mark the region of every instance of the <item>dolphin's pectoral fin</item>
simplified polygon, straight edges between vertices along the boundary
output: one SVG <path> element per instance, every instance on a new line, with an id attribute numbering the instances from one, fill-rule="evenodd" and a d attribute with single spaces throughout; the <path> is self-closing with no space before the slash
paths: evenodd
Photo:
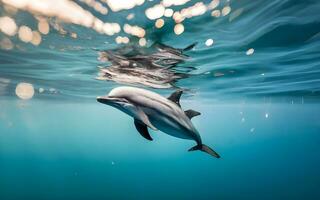
<path id="1" fill-rule="evenodd" d="M 179 103 L 181 95 L 182 95 L 183 91 L 181 90 L 177 90 L 169 96 L 168 99 L 175 103 L 180 107 L 181 107 L 180 103 Z"/>
<path id="2" fill-rule="evenodd" d="M 153 140 L 150 135 L 148 131 L 148 130 L 147 126 L 138 120 L 136 119 L 134 119 L 134 123 L 136 128 L 141 135 L 142 136 L 146 139 L 151 141 Z"/>
<path id="3" fill-rule="evenodd" d="M 206 145 L 204 144 L 200 144 L 202 145 L 197 145 L 189 149 L 188 151 L 191 151 L 200 150 L 209 154 L 214 157 L 219 158 L 220 158 L 220 155 L 212 149 Z"/>
<path id="4" fill-rule="evenodd" d="M 185 113 L 189 119 L 190 119 L 201 114 L 200 112 L 195 111 L 191 109 L 187 110 L 186 109 Z"/>
<path id="5" fill-rule="evenodd" d="M 155 127 L 154 126 L 150 121 L 149 118 L 142 109 L 138 109 L 138 110 L 137 114 L 138 112 L 137 118 L 147 126 L 152 129 L 155 130 L 159 130 Z"/>

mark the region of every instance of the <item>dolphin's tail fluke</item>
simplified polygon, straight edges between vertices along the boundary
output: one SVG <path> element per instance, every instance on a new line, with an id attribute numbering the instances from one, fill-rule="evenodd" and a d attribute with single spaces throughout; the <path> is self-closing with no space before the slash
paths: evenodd
<path id="1" fill-rule="evenodd" d="M 200 144 L 202 145 L 197 145 L 189 149 L 188 151 L 191 151 L 200 150 L 209 154 L 214 157 L 219 158 L 220 158 L 220 155 L 208 146 L 204 144 Z"/>

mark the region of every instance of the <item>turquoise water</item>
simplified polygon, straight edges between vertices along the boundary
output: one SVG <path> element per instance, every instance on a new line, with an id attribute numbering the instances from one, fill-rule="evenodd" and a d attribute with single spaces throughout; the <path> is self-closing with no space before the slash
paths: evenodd
<path id="1" fill-rule="evenodd" d="M 158 1 L 148 1 L 131 9 L 114 12 L 109 9 L 108 15 L 101 15 L 82 3 L 77 1 L 82 6 L 103 21 L 113 21 L 122 25 L 126 23 L 135 24 L 145 29 L 147 43 L 146 47 L 139 46 L 137 37 L 121 32 L 112 36 L 101 34 L 92 29 L 66 22 L 56 22 L 55 18 L 48 18 L 50 29 L 49 35 L 42 34 L 42 42 L 38 45 L 22 42 L 17 35 L 9 36 L 0 31 L 0 40 L 9 39 L 12 44 L 11 48 L 1 42 L 0 59 L 0 199 L 205 199 L 319 199 L 320 173 L 319 143 L 320 117 L 320 34 L 320 2 L 315 0 L 301 1 L 292 0 L 244 1 L 221 1 L 218 10 L 230 5 L 231 11 L 228 15 L 215 18 L 209 12 L 183 21 L 184 31 L 180 36 L 173 32 L 174 20 L 163 17 L 165 24 L 161 29 L 154 28 L 154 21 L 147 19 L 143 12 Z M 132 118 L 113 108 L 96 102 L 96 97 L 107 94 L 112 88 L 124 85 L 140 87 L 168 96 L 178 88 L 185 90 L 180 102 L 184 110 L 193 109 L 203 113 L 192 119 L 204 142 L 221 154 L 219 160 L 199 151 L 188 152 L 195 142 L 172 137 L 159 131 L 150 131 L 153 141 L 147 141 L 137 133 Z M 150 57 L 158 52 L 155 42 L 181 49 L 195 43 L 194 48 L 182 52 L 182 58 L 172 66 L 166 62 L 156 66 L 148 64 L 130 67 L 106 59 L 105 53 L 125 57 L 122 61 L 129 59 L 129 54 Z M 14 19 L 17 26 L 26 25 L 33 30 L 38 29 L 34 12 L 20 10 L 13 14 L 5 9 L 5 4 L 1 3 L 0 14 Z M 35 94 L 28 100 L 21 99 L 16 91 L 17 83 L 31 83 Z M 129 44 L 116 44 L 115 39 L 118 35 L 130 38 Z M 171 6 L 175 11 L 193 5 L 199 1 L 192 1 L 180 6 Z M 64 34 L 53 27 L 57 23 L 68 33 Z M 213 46 L 205 45 L 207 39 L 213 39 Z M 129 13 L 135 14 L 132 20 L 125 19 Z M 250 48 L 254 49 L 253 55 L 245 55 Z M 71 33 L 76 33 L 77 37 L 71 37 Z M 205 5 L 211 1 L 203 1 Z"/>

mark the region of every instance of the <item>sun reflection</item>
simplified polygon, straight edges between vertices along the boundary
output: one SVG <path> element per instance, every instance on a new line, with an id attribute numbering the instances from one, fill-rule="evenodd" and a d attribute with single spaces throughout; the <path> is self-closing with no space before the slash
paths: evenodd
<path id="1" fill-rule="evenodd" d="M 180 11 L 178 11 L 174 12 L 173 17 L 176 23 L 180 23 L 186 19 L 187 18 L 191 18 L 197 16 L 204 15 L 202 14 L 206 13 L 207 9 L 206 5 L 202 2 L 197 2 L 199 3 L 196 3 L 192 6 L 185 8 Z"/>
<path id="2" fill-rule="evenodd" d="M 254 49 L 252 48 L 251 48 L 247 50 L 246 55 L 248 55 L 248 56 L 253 54 L 254 53 Z"/>
<path id="3" fill-rule="evenodd" d="M 112 35 L 113 35 L 120 32 L 121 30 L 120 25 L 116 23 L 105 23 L 103 24 L 101 20 L 96 20 L 95 26 L 97 29 L 97 30 L 101 31 L 106 34 L 111 36 Z"/>
<path id="4" fill-rule="evenodd" d="M 42 93 L 46 90 L 43 88 L 39 88 L 39 91 L 38 89 L 39 93 Z"/>
<path id="5" fill-rule="evenodd" d="M 76 39 L 78 37 L 77 33 L 73 32 L 69 35 L 73 38 Z"/>
<path id="6" fill-rule="evenodd" d="M 115 39 L 116 43 L 119 44 L 123 44 L 121 43 L 125 44 L 129 43 L 129 38 L 127 37 L 117 36 Z"/>
<path id="7" fill-rule="evenodd" d="M 19 39 L 24 42 L 27 43 L 31 41 L 33 36 L 32 31 L 28 26 L 24 26 L 24 25 L 20 27 L 18 33 Z"/>
<path id="8" fill-rule="evenodd" d="M 176 11 L 175 13 L 174 11 L 173 18 L 176 23 L 179 23 L 183 21 L 184 19 L 184 18 L 179 11 Z"/>
<path id="9" fill-rule="evenodd" d="M 88 6 L 92 8 L 98 12 L 104 15 L 108 13 L 108 9 L 99 2 L 94 0 L 78 0 L 84 3 Z"/>
<path id="10" fill-rule="evenodd" d="M 146 9 L 145 13 L 147 17 L 148 18 L 152 20 L 154 20 L 160 18 L 164 15 L 165 9 L 165 7 L 164 6 L 160 4 L 158 4 L 154 5 L 154 6 L 147 9 Z"/>
<path id="11" fill-rule="evenodd" d="M 136 6 L 142 5 L 144 2 L 144 0 L 100 0 L 103 2 L 107 4 L 113 12 L 116 12 L 122 10 L 127 10 L 131 9 Z"/>
<path id="12" fill-rule="evenodd" d="M 30 99 L 33 97 L 34 93 L 34 88 L 32 84 L 28 83 L 19 83 L 16 87 L 15 91 L 17 96 L 20 98 L 25 100 Z"/>
<path id="13" fill-rule="evenodd" d="M 172 16 L 174 12 L 172 9 L 168 8 L 169 9 L 165 9 L 164 16 L 167 17 L 172 17 Z"/>
<path id="14" fill-rule="evenodd" d="M 41 42 L 42 39 L 40 33 L 37 31 L 32 31 L 32 38 L 31 43 L 36 46 L 38 46 Z"/>
<path id="15" fill-rule="evenodd" d="M 212 10 L 219 6 L 220 1 L 218 0 L 214 0 L 210 2 L 208 6 L 208 9 L 211 10 Z"/>
<path id="16" fill-rule="evenodd" d="M 17 26 L 14 20 L 14 19 L 11 18 L 7 16 L 3 16 L 5 17 L 0 17 L 0 30 L 5 34 L 9 36 L 11 36 L 15 35 L 17 30 Z"/>
<path id="17" fill-rule="evenodd" d="M 53 94 L 57 94 L 58 92 L 58 90 L 54 88 L 51 88 L 50 87 L 49 92 Z"/>
<path id="18" fill-rule="evenodd" d="M 228 15 L 231 11 L 231 7 L 230 6 L 226 6 L 221 10 L 223 11 L 221 11 L 223 16 L 224 16 Z"/>
<path id="19" fill-rule="evenodd" d="M 131 35 L 141 38 L 145 36 L 146 33 L 144 29 L 138 26 L 134 26 L 127 24 L 126 23 L 123 27 L 124 32 Z"/>
<path id="20" fill-rule="evenodd" d="M 217 18 L 221 16 L 221 14 L 220 10 L 215 10 L 211 12 L 211 16 L 216 17 Z"/>
<path id="21" fill-rule="evenodd" d="M 199 2 L 190 7 L 182 9 L 181 12 L 182 16 L 186 18 L 191 18 L 191 17 L 203 15 L 207 10 L 207 8 L 203 2 Z"/>
<path id="22" fill-rule="evenodd" d="M 50 29 L 48 22 L 44 19 L 42 21 L 41 19 L 38 23 L 38 28 L 39 32 L 45 35 L 47 35 L 49 33 Z"/>
<path id="23" fill-rule="evenodd" d="M 162 19 L 157 19 L 155 23 L 156 28 L 162 28 L 164 25 L 164 20 Z"/>
<path id="24" fill-rule="evenodd" d="M 162 3 L 165 7 L 176 6 L 182 5 L 190 1 L 191 0 L 163 0 Z"/>
<path id="25" fill-rule="evenodd" d="M 205 43 L 206 46 L 212 46 L 214 41 L 212 40 L 214 39 L 207 39 Z"/>
<path id="26" fill-rule="evenodd" d="M 140 38 L 139 40 L 139 44 L 140 46 L 144 46 L 148 43 L 147 42 L 145 38 Z"/>
<path id="27" fill-rule="evenodd" d="M 183 24 L 179 23 L 180 24 L 176 24 L 174 28 L 174 31 L 176 35 L 179 35 L 183 33 L 184 32 L 184 28 Z"/>

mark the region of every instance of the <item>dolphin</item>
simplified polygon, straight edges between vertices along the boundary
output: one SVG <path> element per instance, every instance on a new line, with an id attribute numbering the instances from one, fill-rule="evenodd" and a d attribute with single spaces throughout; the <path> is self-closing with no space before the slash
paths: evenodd
<path id="1" fill-rule="evenodd" d="M 121 87 L 117 87 L 111 90 L 108 95 L 97 97 L 97 101 L 104 104 L 114 107 L 134 118 L 134 124 L 139 133 L 147 140 L 153 140 L 148 131 L 148 127 L 154 130 L 159 130 L 169 135 L 184 139 L 194 140 L 197 144 L 188 150 L 191 151 L 199 150 L 207 153 L 217 158 L 220 158 L 219 154 L 205 144 L 203 144 L 199 133 L 191 122 L 191 118 L 200 114 L 199 112 L 192 110 L 183 111 L 179 102 L 182 94 L 182 90 L 178 90 L 173 93 L 167 98 L 164 97 L 152 91 L 134 87 L 123 86 Z"/>

